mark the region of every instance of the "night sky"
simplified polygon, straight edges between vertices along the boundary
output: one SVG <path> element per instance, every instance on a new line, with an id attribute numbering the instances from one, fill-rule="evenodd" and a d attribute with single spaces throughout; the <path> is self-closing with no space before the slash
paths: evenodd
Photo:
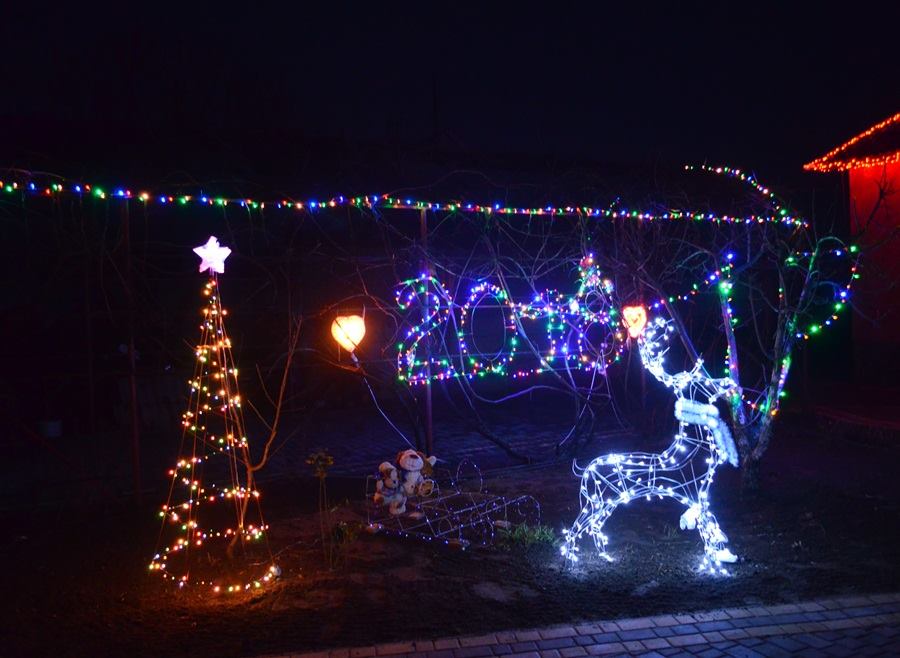
<path id="1" fill-rule="evenodd" d="M 185 176 L 272 180 L 301 193 L 335 150 L 365 161 L 371 152 L 441 151 L 473 156 L 538 157 L 563 168 L 569 159 L 600 163 L 726 163 L 754 169 L 764 180 L 776 182 L 797 175 L 800 165 L 900 108 L 895 23 L 885 5 L 843 4 L 840 11 L 818 4 L 776 11 L 731 2 L 700 5 L 634 3 L 590 12 L 553 3 L 527 9 L 519 3 L 369 4 L 322 3 L 326 7 L 259 11 L 244 3 L 237 9 L 164 11 L 154 6 L 95 12 L 81 4 L 40 12 L 24 2 L 3 9 L 4 93 L 0 108 L 2 165 L 40 169 L 71 176 L 106 174 L 136 184 Z"/>

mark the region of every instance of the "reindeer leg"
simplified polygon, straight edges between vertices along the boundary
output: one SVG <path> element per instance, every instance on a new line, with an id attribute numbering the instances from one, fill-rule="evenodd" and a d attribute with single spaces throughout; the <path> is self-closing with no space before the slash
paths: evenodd
<path id="1" fill-rule="evenodd" d="M 591 512 L 589 504 L 585 504 L 581 512 L 572 525 L 571 529 L 563 531 L 565 539 L 564 543 L 560 549 L 561 554 L 565 557 L 567 563 L 575 563 L 579 559 L 577 554 L 579 549 L 577 544 L 585 532 L 589 531 L 590 517 Z"/>
<path id="2" fill-rule="evenodd" d="M 679 522 L 680 528 L 683 530 L 690 530 L 694 529 L 701 514 L 700 503 L 686 503 L 687 509 L 681 516 Z"/>
<path id="3" fill-rule="evenodd" d="M 608 538 L 603 534 L 602 529 L 605 522 L 609 517 L 616 505 L 607 503 L 597 506 L 587 501 L 571 529 L 565 532 L 565 543 L 561 549 L 561 553 L 570 562 L 577 562 L 579 549 L 578 544 L 579 540 L 586 534 L 590 535 L 600 556 L 609 561 L 613 560 L 606 551 L 606 545 Z"/>
<path id="4" fill-rule="evenodd" d="M 616 507 L 614 504 L 604 504 L 600 509 L 595 511 L 595 517 L 592 522 L 590 532 L 599 555 L 611 563 L 614 559 L 607 553 L 606 548 L 608 537 L 603 534 L 603 526 Z"/>
<path id="5" fill-rule="evenodd" d="M 736 562 L 738 558 L 727 547 L 728 538 L 721 529 L 714 515 L 709 509 L 708 504 L 702 503 L 697 525 L 705 546 L 705 556 L 701 567 L 713 572 L 727 573 L 721 563 L 731 563 Z"/>

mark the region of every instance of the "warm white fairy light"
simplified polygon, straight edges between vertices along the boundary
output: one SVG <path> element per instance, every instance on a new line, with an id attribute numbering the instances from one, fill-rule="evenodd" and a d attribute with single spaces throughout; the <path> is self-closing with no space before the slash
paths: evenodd
<path id="1" fill-rule="evenodd" d="M 200 271 L 209 271 L 209 279 L 202 290 L 207 306 L 202 310 L 201 335 L 194 351 L 196 362 L 193 376 L 188 382 L 190 389 L 188 408 L 182 415 L 182 457 L 168 473 L 171 483 L 167 500 L 158 513 L 162 523 L 155 554 L 149 565 L 149 571 L 178 584 L 179 588 L 196 584 L 216 592 L 244 592 L 258 589 L 280 576 L 280 568 L 273 562 L 266 541 L 268 526 L 264 522 L 259 504 L 260 492 L 255 488 L 249 444 L 246 434 L 238 383 L 238 375 L 224 321 L 228 311 L 221 306 L 217 274 L 222 272 L 230 249 L 220 246 L 214 236 L 208 242 L 194 250 L 202 260 Z M 229 584 L 224 573 L 209 575 L 212 565 L 229 555 L 233 547 L 247 548 L 254 543 L 261 543 L 269 558 L 268 568 L 250 578 L 242 577 L 242 582 Z"/>
<path id="2" fill-rule="evenodd" d="M 675 416 L 678 421 L 678 430 L 671 445 L 661 453 L 636 452 L 604 455 L 592 461 L 582 473 L 581 489 L 582 509 L 571 529 L 564 532 L 566 540 L 560 551 L 569 561 L 577 562 L 579 549 L 578 542 L 585 534 L 591 536 L 600 555 L 611 561 L 606 549 L 608 538 L 603 532 L 603 526 L 618 506 L 635 499 L 672 498 L 687 507 L 680 520 L 681 529 L 698 529 L 706 548 L 700 569 L 719 574 L 728 574 L 723 564 L 738 560 L 725 545 L 728 541 L 710 509 L 708 496 L 716 468 L 726 461 L 737 467 L 737 451 L 728 427 L 719 417 L 714 401 L 735 394 L 736 384 L 730 377 L 715 379 L 706 374 L 700 359 L 691 370 L 669 374 L 663 364 L 667 341 L 674 328 L 671 323 L 658 316 L 650 321 L 637 339 L 642 365 L 676 395 Z"/>

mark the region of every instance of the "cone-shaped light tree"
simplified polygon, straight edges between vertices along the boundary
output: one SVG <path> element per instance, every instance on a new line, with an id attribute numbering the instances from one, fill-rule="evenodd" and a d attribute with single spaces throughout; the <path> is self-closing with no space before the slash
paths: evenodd
<path id="1" fill-rule="evenodd" d="M 182 417 L 182 439 L 179 460 L 169 472 L 171 483 L 167 500 L 159 512 L 162 522 L 156 553 L 148 567 L 179 586 L 200 585 L 217 592 L 237 592 L 260 588 L 280 573 L 273 561 L 266 537 L 267 528 L 262 515 L 242 410 L 242 402 L 238 384 L 238 369 L 233 359 L 231 342 L 225 328 L 226 309 L 222 307 L 217 275 L 224 272 L 224 262 L 231 250 L 220 245 L 214 236 L 208 242 L 194 250 L 201 258 L 200 272 L 208 272 L 209 278 L 202 290 L 204 301 L 199 341 L 196 346 L 194 374 L 188 382 L 190 389 L 188 406 Z"/>

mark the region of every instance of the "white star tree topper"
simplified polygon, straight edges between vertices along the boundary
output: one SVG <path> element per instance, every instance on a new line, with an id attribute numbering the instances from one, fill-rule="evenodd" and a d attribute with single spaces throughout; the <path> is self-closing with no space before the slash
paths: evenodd
<path id="1" fill-rule="evenodd" d="M 224 261 L 230 254 L 232 249 L 220 245 L 217 238 L 211 235 L 206 244 L 197 247 L 192 250 L 202 259 L 199 268 L 200 273 L 208 270 L 211 273 L 224 273 Z"/>

